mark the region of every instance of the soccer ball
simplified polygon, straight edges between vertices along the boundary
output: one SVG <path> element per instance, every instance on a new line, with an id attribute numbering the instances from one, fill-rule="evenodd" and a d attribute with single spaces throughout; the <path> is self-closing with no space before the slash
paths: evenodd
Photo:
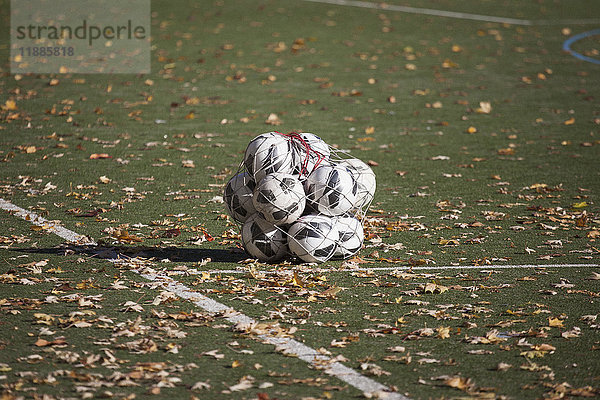
<path id="1" fill-rule="evenodd" d="M 356 208 L 361 208 L 371 202 L 374 196 L 376 188 L 376 178 L 374 173 L 368 165 L 359 159 L 345 159 L 340 161 L 339 165 L 345 166 L 351 173 L 357 183 L 357 199 L 355 204 Z"/>
<path id="2" fill-rule="evenodd" d="M 294 141 L 298 160 L 297 161 L 296 173 L 302 176 L 307 176 L 319 165 L 327 164 L 331 153 L 329 145 L 318 136 L 314 134 L 306 132 L 298 133 L 295 135 L 299 140 Z"/>
<path id="3" fill-rule="evenodd" d="M 255 209 L 268 221 L 276 225 L 283 225 L 292 223 L 300 217 L 304 211 L 306 200 L 302 185 L 296 176 L 284 173 L 271 173 L 261 180 L 255 187 L 252 200 Z"/>
<path id="4" fill-rule="evenodd" d="M 242 172 L 231 178 L 225 187 L 223 199 L 229 213 L 237 222 L 245 222 L 249 216 L 255 213 L 256 211 L 252 201 L 253 195 L 253 191 L 255 187 L 255 182 L 249 174 L 245 172 Z"/>
<path id="5" fill-rule="evenodd" d="M 280 260 L 286 255 L 288 250 L 287 243 L 287 239 L 285 233 L 279 228 L 262 218 L 257 212 L 249 218 L 242 226 L 242 240 L 245 250 L 252 256 L 263 262 L 275 262 Z"/>
<path id="6" fill-rule="evenodd" d="M 334 219 L 335 225 L 339 233 L 339 237 L 336 250 L 333 257 L 345 258 L 349 258 L 358 252 L 362 248 L 364 237 L 364 233 L 362 225 L 358 218 L 342 216 Z"/>
<path id="7" fill-rule="evenodd" d="M 304 261 L 311 263 L 319 263 L 327 261 L 334 255 L 336 248 L 336 243 L 339 237 L 338 231 L 332 219 L 322 215 L 311 214 L 300 217 L 291 227 L 288 232 L 288 244 L 290 251 Z"/>
<path id="8" fill-rule="evenodd" d="M 353 208 L 356 202 L 357 188 L 357 183 L 352 176 L 350 171 L 345 167 L 341 165 L 323 165 L 318 167 L 309 175 L 304 184 L 305 191 L 307 196 L 307 201 L 314 210 L 326 215 L 331 216 L 341 215 L 347 212 Z"/>
<path id="9" fill-rule="evenodd" d="M 275 172 L 292 173 L 294 166 L 294 149 L 291 140 L 287 137 L 276 132 L 268 132 L 255 137 L 248 145 L 244 157 L 244 165 L 249 173 L 253 176 L 257 183 L 268 174 Z"/>

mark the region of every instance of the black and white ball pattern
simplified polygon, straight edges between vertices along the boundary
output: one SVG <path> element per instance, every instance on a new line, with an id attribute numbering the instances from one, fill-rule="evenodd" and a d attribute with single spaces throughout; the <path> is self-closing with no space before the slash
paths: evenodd
<path id="1" fill-rule="evenodd" d="M 340 259 L 350 258 L 363 247 L 364 233 L 360 218 L 373 199 L 376 186 L 375 175 L 369 166 L 360 160 L 343 156 L 342 152 L 331 147 L 317 135 L 307 132 L 283 134 L 276 132 L 269 132 L 257 136 L 248 144 L 240 170 L 225 186 L 223 199 L 229 214 L 241 225 L 241 237 L 243 245 L 249 255 L 263 262 L 276 263 L 288 256 L 295 256 L 304 262 L 319 263 L 335 258 Z"/>
<path id="2" fill-rule="evenodd" d="M 303 214 L 305 207 L 306 199 L 303 186 L 297 177 L 293 175 L 284 173 L 271 173 L 261 180 L 255 187 L 252 200 L 255 209 L 268 221 L 276 225 L 282 225 L 289 224 L 297 220 Z"/>
<path id="3" fill-rule="evenodd" d="M 334 217 L 334 223 L 338 231 L 339 235 L 337 247 L 333 257 L 340 258 L 348 258 L 356 254 L 362 247 L 364 239 L 364 231 L 361 222 L 356 218 L 349 216 L 343 216 L 339 217 Z"/>
<path id="4" fill-rule="evenodd" d="M 319 263 L 324 262 L 332 258 L 335 253 L 339 236 L 337 228 L 335 227 L 333 219 L 322 215 L 311 214 L 300 217 L 291 227 L 288 232 L 288 245 L 291 252 L 305 262 L 314 263 Z"/>
<path id="5" fill-rule="evenodd" d="M 249 174 L 245 172 L 241 172 L 230 179 L 225 188 L 224 191 L 223 199 L 229 213 L 237 222 L 245 222 L 248 218 L 248 217 L 256 212 L 252 199 L 253 199 L 253 191 L 255 187 L 255 182 Z"/>
<path id="6" fill-rule="evenodd" d="M 352 176 L 351 172 L 345 167 L 341 165 L 323 165 L 318 167 L 309 175 L 304 184 L 308 204 L 317 212 L 330 216 L 342 215 L 355 207 L 357 191 L 357 183 Z"/>
<path id="7" fill-rule="evenodd" d="M 247 171 L 251 174 L 257 183 L 268 174 L 275 172 L 292 173 L 295 166 L 294 160 L 296 159 L 292 142 L 285 136 L 276 132 L 270 132 L 259 135 L 252 140 L 247 147 L 244 157 L 244 165 Z"/>
<path id="8" fill-rule="evenodd" d="M 255 213 L 242 225 L 242 240 L 244 248 L 249 255 L 261 261 L 270 263 L 279 261 L 287 255 L 288 251 L 286 234 L 278 227 L 262 218 L 261 214 Z"/>
<path id="9" fill-rule="evenodd" d="M 339 165 L 345 166 L 351 173 L 357 184 L 357 193 L 355 207 L 357 208 L 361 208 L 369 204 L 373 199 L 376 188 L 376 178 L 372 169 L 364 162 L 358 159 L 345 159 L 340 161 Z"/>

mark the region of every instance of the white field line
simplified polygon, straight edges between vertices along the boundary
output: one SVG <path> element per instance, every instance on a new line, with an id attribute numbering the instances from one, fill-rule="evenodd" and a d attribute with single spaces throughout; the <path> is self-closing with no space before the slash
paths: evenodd
<path id="1" fill-rule="evenodd" d="M 276 346 L 276 350 L 286 355 L 294 355 L 317 368 L 322 368 L 324 372 L 343 381 L 365 393 L 374 395 L 378 393 L 383 398 L 387 399 L 408 400 L 408 398 L 398 393 L 390 392 L 389 388 L 360 374 L 339 362 L 334 362 L 331 358 L 304 344 L 293 339 L 269 334 L 260 334 L 255 337 L 263 342 Z M 190 289 L 186 286 L 164 275 L 151 272 L 137 272 L 143 277 L 151 281 L 161 284 L 165 290 L 175 294 L 180 298 L 189 300 L 194 304 L 212 313 L 225 313 L 225 319 L 234 325 L 243 324 L 250 326 L 255 325 L 257 321 L 218 302 Z"/>
<path id="2" fill-rule="evenodd" d="M 30 222 L 35 225 L 40 227 L 49 232 L 53 233 L 70 242 L 82 245 L 96 245 L 96 243 L 85 236 L 69 230 L 32 212 L 19 207 L 1 198 L 0 199 L 0 208 L 12 213 L 16 216 Z"/>
<path id="3" fill-rule="evenodd" d="M 526 26 L 541 25 L 561 25 L 570 24 L 577 25 L 596 24 L 600 22 L 600 19 L 572 19 L 550 20 L 531 20 L 501 17 L 468 13 L 439 10 L 433 9 L 404 6 L 353 0 L 304 0 L 309 2 L 366 8 L 373 9 L 394 11 L 414 14 L 434 16 L 487 22 Z"/>
<path id="4" fill-rule="evenodd" d="M 330 375 L 343 381 L 364 393 L 381 398 L 393 400 L 411 400 L 399 393 L 393 392 L 386 386 L 366 377 L 325 355 L 293 339 L 269 334 L 261 334 L 256 336 L 259 340 L 275 346 L 277 351 L 287 355 L 293 355 Z M 164 275 L 152 272 L 148 268 L 131 270 L 148 280 L 158 283 L 168 291 L 183 299 L 189 300 L 194 304 L 211 313 L 225 313 L 225 319 L 234 325 L 240 323 L 251 325 L 257 324 L 255 320 L 227 306 L 190 289 L 186 286 Z M 86 237 L 70 230 L 52 223 L 33 212 L 28 211 L 0 198 L 0 208 L 13 213 L 14 215 L 38 225 L 47 227 L 46 231 L 51 232 L 70 242 L 78 244 L 98 245 Z M 117 258 L 108 261 L 115 263 L 121 261 Z"/>

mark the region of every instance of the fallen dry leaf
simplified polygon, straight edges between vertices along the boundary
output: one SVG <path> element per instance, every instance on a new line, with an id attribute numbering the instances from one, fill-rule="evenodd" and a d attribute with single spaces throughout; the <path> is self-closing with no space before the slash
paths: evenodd
<path id="1" fill-rule="evenodd" d="M 548 325 L 551 327 L 564 327 L 563 322 L 563 320 L 556 318 L 548 318 Z"/>
<path id="2" fill-rule="evenodd" d="M 108 159 L 113 157 L 106 153 L 94 153 L 89 156 L 89 159 L 95 160 L 96 159 Z"/>
<path id="3" fill-rule="evenodd" d="M 274 113 L 270 113 L 265 121 L 266 124 L 271 125 L 280 125 L 284 122 Z"/>

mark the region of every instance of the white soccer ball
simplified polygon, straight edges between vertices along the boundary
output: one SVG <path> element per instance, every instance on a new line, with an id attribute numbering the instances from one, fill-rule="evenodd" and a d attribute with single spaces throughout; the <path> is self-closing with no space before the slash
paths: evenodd
<path id="1" fill-rule="evenodd" d="M 244 248 L 250 256 L 254 257 L 263 262 L 276 262 L 282 259 L 288 253 L 287 240 L 285 233 L 278 227 L 262 218 L 261 214 L 256 213 L 249 217 L 242 227 L 242 240 Z"/>
<path id="2" fill-rule="evenodd" d="M 303 187 L 297 176 L 284 173 L 271 173 L 261 180 L 255 187 L 252 200 L 255 209 L 268 221 L 276 225 L 282 225 L 289 224 L 297 220 L 302 214 L 305 208 L 306 199 Z"/>
<path id="3" fill-rule="evenodd" d="M 345 167 L 341 165 L 323 165 L 318 167 L 309 175 L 304 184 L 308 204 L 317 212 L 330 216 L 334 216 L 341 215 L 351 210 L 356 205 L 357 183 L 352 176 L 351 172 Z"/>
<path id="4" fill-rule="evenodd" d="M 300 217 L 291 227 L 288 232 L 288 244 L 290 251 L 304 261 L 311 263 L 319 263 L 324 262 L 332 258 L 335 253 L 339 236 L 337 228 L 335 227 L 333 219 L 322 215 L 311 214 Z"/>
<path id="5" fill-rule="evenodd" d="M 334 222 L 339 234 L 339 238 L 337 242 L 337 247 L 333 257 L 348 258 L 354 255 L 362 248 L 364 237 L 363 227 L 360 221 L 353 217 L 342 216 L 334 218 Z"/>
<path id="6" fill-rule="evenodd" d="M 295 165 L 294 160 L 295 159 L 294 148 L 290 139 L 284 135 L 276 132 L 268 132 L 255 137 L 248 145 L 244 157 L 244 164 L 248 172 L 252 175 L 257 183 L 268 174 L 275 172 L 292 173 Z"/>
<path id="7" fill-rule="evenodd" d="M 373 199 L 376 188 L 376 177 L 372 169 L 364 162 L 358 159 L 353 158 L 351 159 L 345 159 L 340 161 L 339 164 L 345 166 L 352 174 L 357 183 L 357 199 L 355 204 L 356 208 L 361 208 L 369 204 Z"/>
<path id="8" fill-rule="evenodd" d="M 255 186 L 255 182 L 249 174 L 245 172 L 242 172 L 231 178 L 227 184 L 224 190 L 223 200 L 230 215 L 238 222 L 245 222 L 248 218 L 248 217 L 256 212 L 252 199 Z"/>
<path id="9" fill-rule="evenodd" d="M 318 136 L 312 133 L 304 132 L 295 134 L 297 135 L 294 141 L 297 157 L 296 173 L 302 176 L 308 176 L 317 167 L 321 165 L 328 164 L 331 152 L 328 144 Z"/>

